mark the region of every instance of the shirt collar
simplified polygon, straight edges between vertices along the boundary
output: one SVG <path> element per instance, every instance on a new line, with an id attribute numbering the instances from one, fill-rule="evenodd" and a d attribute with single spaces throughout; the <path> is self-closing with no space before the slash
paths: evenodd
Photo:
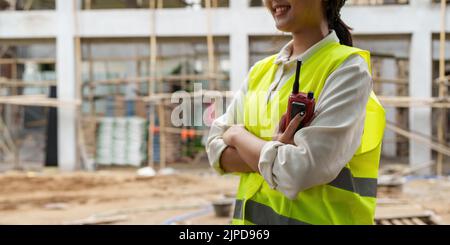
<path id="1" fill-rule="evenodd" d="M 294 59 L 289 60 L 290 57 L 292 53 L 293 45 L 293 40 L 292 40 L 283 47 L 279 53 L 275 61 L 275 64 L 278 65 L 282 63 L 290 63 L 299 59 L 304 61 L 310 57 L 319 50 L 326 45 L 333 42 L 340 42 L 339 38 L 334 30 L 332 30 L 329 34 L 320 41 L 311 47 L 302 54 L 301 54 Z"/>

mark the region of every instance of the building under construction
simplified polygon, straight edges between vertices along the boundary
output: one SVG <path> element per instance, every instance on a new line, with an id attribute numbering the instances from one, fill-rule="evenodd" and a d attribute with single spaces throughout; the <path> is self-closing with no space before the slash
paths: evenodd
<path id="1" fill-rule="evenodd" d="M 290 40 L 290 36 L 276 30 L 269 12 L 262 5 L 260 0 L 10 0 L 0 0 L 0 171 L 15 170 L 37 171 L 47 166 L 58 166 L 62 171 L 93 170 L 108 166 L 122 166 L 163 168 L 171 164 L 200 162 L 205 160 L 204 143 L 209 127 L 202 124 L 203 116 L 213 106 L 216 99 L 232 98 L 232 91 L 238 91 L 250 67 L 260 59 L 276 53 Z M 433 0 L 349 0 L 342 14 L 343 18 L 353 29 L 355 46 L 372 51 L 374 90 L 386 109 L 387 123 L 382 152 L 382 165 L 399 164 L 407 166 L 419 175 L 448 175 L 450 171 L 448 80 L 450 71 L 450 41 L 450 16 L 445 2 Z M 180 100 L 174 103 L 172 93 L 185 90 L 184 98 L 190 98 L 189 106 L 201 111 L 188 116 L 193 125 L 173 125 L 171 117 Z"/>

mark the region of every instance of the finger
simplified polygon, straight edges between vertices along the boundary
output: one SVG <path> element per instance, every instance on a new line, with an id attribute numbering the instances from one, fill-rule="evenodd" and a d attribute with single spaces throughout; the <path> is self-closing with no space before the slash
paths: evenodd
<path id="1" fill-rule="evenodd" d="M 285 131 L 286 119 L 286 114 L 284 114 L 281 118 L 280 123 L 278 125 L 278 130 L 275 132 L 282 133 Z"/>
<path id="2" fill-rule="evenodd" d="M 275 134 L 272 138 L 273 141 L 277 141 L 281 138 L 281 134 L 277 133 L 278 134 Z"/>
<path id="3" fill-rule="evenodd" d="M 291 121 L 286 129 L 285 133 L 288 135 L 293 136 L 297 130 L 301 122 L 304 117 L 299 114 L 297 114 Z"/>

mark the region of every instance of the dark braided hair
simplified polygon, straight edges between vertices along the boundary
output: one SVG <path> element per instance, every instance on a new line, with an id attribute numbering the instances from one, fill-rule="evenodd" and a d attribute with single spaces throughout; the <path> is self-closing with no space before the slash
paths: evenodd
<path id="1" fill-rule="evenodd" d="M 351 28 L 342 21 L 340 13 L 341 9 L 345 4 L 346 0 L 324 0 L 324 4 L 325 14 L 327 18 L 328 22 L 329 28 L 335 30 L 335 31 L 341 42 L 341 44 L 349 46 L 353 46 L 353 41 L 352 36 L 350 32 Z"/>

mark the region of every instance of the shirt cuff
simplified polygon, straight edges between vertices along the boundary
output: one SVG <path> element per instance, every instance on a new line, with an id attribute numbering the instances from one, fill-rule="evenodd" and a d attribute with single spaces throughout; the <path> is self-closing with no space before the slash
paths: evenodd
<path id="1" fill-rule="evenodd" d="M 276 141 L 270 141 L 266 143 L 265 144 L 261 150 L 260 155 L 258 166 L 259 171 L 260 173 L 263 177 L 270 187 L 270 188 L 275 189 L 277 186 L 274 179 L 273 172 L 273 168 L 275 160 L 277 156 L 278 151 L 278 147 L 283 145 L 283 143 Z"/>
<path id="2" fill-rule="evenodd" d="M 210 144 L 208 148 L 207 155 L 211 166 L 218 174 L 223 175 L 225 174 L 224 170 L 221 168 L 220 163 L 220 159 L 223 152 L 226 148 L 227 146 L 223 139 L 221 138 L 217 138 L 219 139 L 214 139 Z"/>

